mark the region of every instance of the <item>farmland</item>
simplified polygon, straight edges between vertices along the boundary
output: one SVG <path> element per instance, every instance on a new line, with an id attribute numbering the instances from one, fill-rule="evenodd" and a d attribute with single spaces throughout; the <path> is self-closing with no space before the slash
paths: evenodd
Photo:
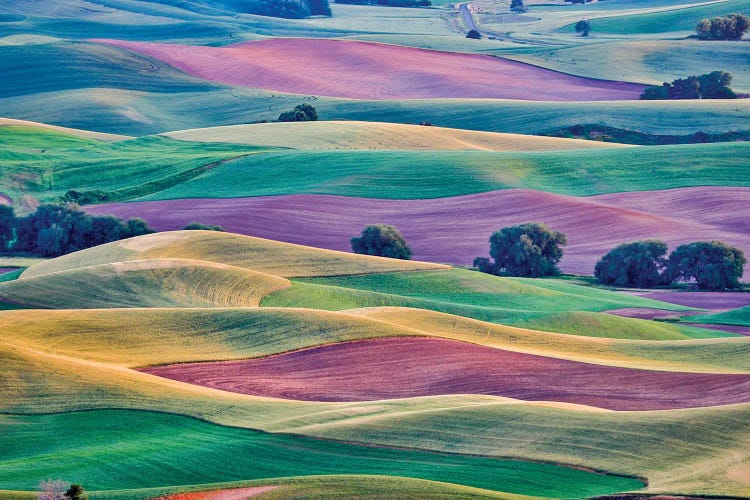
<path id="1" fill-rule="evenodd" d="M 654 261 L 659 275 L 651 288 L 617 286 L 593 275 L 601 257 L 622 243 L 659 238 L 671 251 L 686 243 L 721 241 L 750 255 L 750 120 L 748 40 L 699 40 L 694 29 L 701 18 L 750 13 L 749 0 L 608 0 L 586 3 L 528 0 L 521 6 L 498 0 L 472 0 L 460 11 L 454 2 L 435 0 L 429 8 L 330 3 L 331 15 L 312 15 L 315 0 L 52 0 L 0 2 L 0 383 L 0 499 L 37 499 L 41 488 L 61 488 L 80 483 L 90 499 L 218 500 L 317 498 L 439 499 L 750 498 L 750 264 L 738 257 L 702 264 L 701 275 L 745 271 L 727 290 L 682 272 L 690 260 Z M 558 273 L 540 277 L 502 267 L 489 236 L 504 227 L 539 221 L 566 235 Z M 729 71 L 736 99 L 690 98 L 690 86 L 667 92 L 668 100 L 639 100 L 646 87 L 715 71 Z M 410 260 L 391 258 L 376 244 L 360 255 L 351 240 L 372 224 L 393 224 L 409 248 Z M 640 253 L 613 267 L 630 280 L 652 273 Z M 543 254 L 542 246 L 525 233 L 513 259 Z M 299 18 L 271 17 L 276 7 Z M 473 21 L 481 38 L 466 38 Z"/>

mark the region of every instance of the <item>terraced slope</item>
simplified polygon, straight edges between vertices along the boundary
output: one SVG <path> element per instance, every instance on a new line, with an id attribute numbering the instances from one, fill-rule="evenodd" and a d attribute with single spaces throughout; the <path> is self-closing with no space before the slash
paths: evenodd
<path id="1" fill-rule="evenodd" d="M 354 121 L 318 121 L 311 122 L 268 123 L 241 125 L 179 131 L 162 134 L 175 139 L 199 142 L 221 142 L 262 146 L 271 146 L 307 150 L 359 150 L 474 150 L 497 151 L 537 151 L 617 147 L 617 144 L 571 139 L 563 139 L 513 134 L 500 134 L 439 127 Z"/>
<path id="2" fill-rule="evenodd" d="M 552 72 L 539 68 L 510 61 L 479 56 L 406 48 L 397 46 L 348 41 L 298 39 L 278 39 L 250 42 L 219 48 L 99 39 L 94 41 L 106 45 L 123 48 L 160 60 L 192 75 L 214 82 L 299 94 L 330 96 L 358 99 L 449 98 L 496 98 L 550 101 L 579 101 L 636 99 L 645 87 L 637 84 L 592 80 Z M 303 77 L 294 70 L 300 67 L 308 68 Z M 523 82 L 538 82 L 532 88 Z M 411 69 L 407 72 L 402 71 L 405 66 Z M 337 78 L 345 73 L 346 79 Z"/>

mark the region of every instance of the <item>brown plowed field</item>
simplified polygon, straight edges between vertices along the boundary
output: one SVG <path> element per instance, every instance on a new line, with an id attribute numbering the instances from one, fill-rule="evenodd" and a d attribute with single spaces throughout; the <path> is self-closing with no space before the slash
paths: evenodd
<path id="1" fill-rule="evenodd" d="M 411 246 L 414 260 L 470 265 L 475 257 L 489 254 L 489 234 L 504 226 L 532 221 L 544 221 L 554 229 L 566 233 L 569 241 L 560 268 L 567 273 L 592 274 L 596 261 L 617 244 L 647 238 L 660 238 L 671 247 L 697 239 L 718 239 L 750 252 L 750 231 L 725 222 L 743 217 L 750 221 L 749 188 L 696 187 L 673 190 L 581 197 L 564 196 L 524 189 L 514 189 L 438 199 L 416 200 L 385 200 L 323 195 L 298 195 L 220 199 L 190 199 L 97 205 L 86 208 L 92 213 L 144 218 L 157 230 L 179 229 L 192 221 L 222 225 L 228 231 L 293 243 L 345 251 L 350 250 L 350 239 L 370 223 L 387 223 L 397 226 Z M 631 207 L 639 196 L 644 199 L 637 210 Z M 696 207 L 697 202 L 706 192 L 707 202 Z M 656 200 L 670 199 L 670 203 Z M 652 208 L 646 200 L 653 200 Z M 736 206 L 740 200 L 745 206 Z"/>
<path id="2" fill-rule="evenodd" d="M 447 340 L 430 338 L 385 338 L 328 345 L 265 358 L 227 362 L 182 364 L 150 368 L 143 371 L 163 377 L 234 392 L 290 399 L 322 401 L 362 401 L 447 394 L 488 394 L 520 399 L 574 403 L 616 410 L 649 410 L 712 406 L 750 401 L 750 375 L 709 374 L 649 371 L 590 364 L 514 352 Z"/>
<path id="3" fill-rule="evenodd" d="M 217 82 L 296 94 L 341 97 L 359 99 L 489 98 L 553 101 L 637 100 L 645 85 L 589 79 L 565 74 L 522 63 L 489 56 L 444 52 L 365 42 L 315 39 L 278 39 L 248 42 L 224 47 L 195 46 L 114 40 L 92 40 L 143 54 L 165 62 L 191 75 Z"/>

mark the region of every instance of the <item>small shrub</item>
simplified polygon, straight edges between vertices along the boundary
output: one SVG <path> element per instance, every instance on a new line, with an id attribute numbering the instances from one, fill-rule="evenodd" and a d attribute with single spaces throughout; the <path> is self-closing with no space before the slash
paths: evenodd
<path id="1" fill-rule="evenodd" d="M 312 106 L 306 103 L 297 106 L 292 110 L 280 114 L 278 118 L 278 122 L 289 122 L 312 121 L 318 121 L 318 115 L 316 109 Z"/>
<path id="2" fill-rule="evenodd" d="M 204 224 L 196 222 L 191 222 L 182 229 L 185 230 L 207 230 L 214 231 L 225 232 L 225 230 L 221 225 Z"/>
<path id="3" fill-rule="evenodd" d="M 481 33 L 478 31 L 474 29 L 472 29 L 467 33 L 466 38 L 473 39 L 481 39 L 482 37 Z"/>
<path id="4" fill-rule="evenodd" d="M 591 30 L 590 20 L 579 20 L 575 25 L 575 31 L 583 37 L 588 37 Z"/>

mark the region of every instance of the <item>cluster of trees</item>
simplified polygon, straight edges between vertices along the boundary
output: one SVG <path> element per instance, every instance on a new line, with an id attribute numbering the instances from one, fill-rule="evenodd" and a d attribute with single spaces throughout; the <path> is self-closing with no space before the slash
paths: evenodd
<path id="1" fill-rule="evenodd" d="M 750 17 L 737 13 L 733 13 L 722 17 L 706 18 L 699 21 L 696 27 L 697 37 L 702 40 L 740 40 L 744 34 L 750 27 Z"/>
<path id="2" fill-rule="evenodd" d="M 351 247 L 353 252 L 359 254 L 379 256 L 407 260 L 411 259 L 412 251 L 401 234 L 394 226 L 386 224 L 375 224 L 373 225 L 368 225 L 361 233 L 360 237 L 355 237 L 350 239 Z"/>
<path id="3" fill-rule="evenodd" d="M 261 0 L 257 3 L 252 1 L 245 2 L 239 6 L 240 9 L 250 13 L 273 17 L 277 17 L 293 19 L 299 19 L 317 15 L 330 17 L 332 14 L 328 0 Z"/>
<path id="4" fill-rule="evenodd" d="M 707 74 L 695 75 L 682 79 L 677 79 L 670 83 L 664 82 L 662 86 L 655 86 L 647 87 L 639 98 L 645 100 L 706 99 L 733 99 L 738 98 L 736 94 L 729 86 L 733 77 L 730 73 L 723 71 L 714 71 Z"/>
<path id="5" fill-rule="evenodd" d="M 336 3 L 352 4 L 359 5 L 375 5 L 401 7 L 426 7 L 432 5 L 431 0 L 335 0 Z"/>
<path id="6" fill-rule="evenodd" d="M 318 115 L 316 109 L 309 104 L 305 103 L 295 107 L 294 109 L 280 114 L 277 121 L 282 122 L 318 121 Z"/>
<path id="7" fill-rule="evenodd" d="M 490 244 L 490 259 L 483 257 L 477 257 L 474 261 L 474 267 L 479 270 L 490 274 L 535 277 L 547 276 L 561 274 L 558 265 L 563 255 L 563 248 L 568 242 L 565 234 L 551 230 L 545 223 L 535 222 L 506 227 L 492 234 L 489 240 Z"/>
<path id="8" fill-rule="evenodd" d="M 739 287 L 739 279 L 743 274 L 743 267 L 747 262 L 742 251 L 719 241 L 700 241 L 678 246 L 667 258 L 667 244 L 658 240 L 645 240 L 619 245 L 606 254 L 595 266 L 595 276 L 600 283 L 616 286 L 648 288 L 658 285 L 666 285 L 679 281 L 694 281 L 699 288 L 717 290 Z"/>
<path id="9" fill-rule="evenodd" d="M 222 226 L 218 225 L 206 224 L 195 222 L 191 222 L 182 229 L 185 230 L 208 230 L 212 231 L 227 232 Z"/>
<path id="10" fill-rule="evenodd" d="M 39 206 L 35 212 L 23 217 L 16 217 L 13 208 L 6 205 L 0 205 L 0 251 L 7 252 L 27 253 L 51 257 L 65 254 L 117 240 L 154 232 L 143 219 L 131 218 L 126 221 L 113 216 L 93 216 L 81 211 L 77 205 L 71 204 L 60 205 L 44 204 Z"/>

